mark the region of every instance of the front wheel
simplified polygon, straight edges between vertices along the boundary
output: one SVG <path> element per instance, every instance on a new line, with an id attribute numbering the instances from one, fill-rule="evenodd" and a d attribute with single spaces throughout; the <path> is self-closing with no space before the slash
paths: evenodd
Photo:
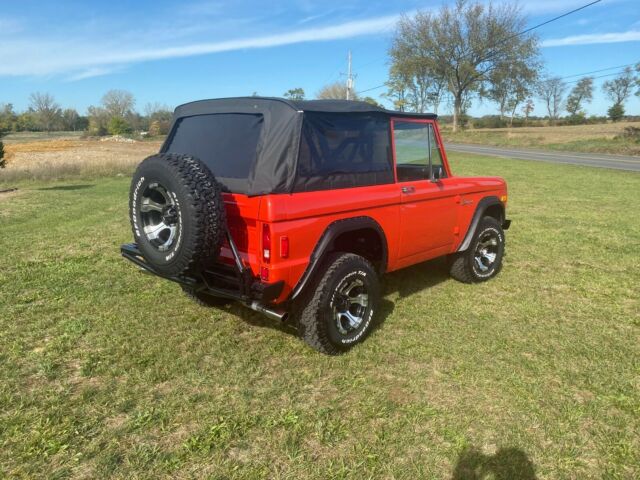
<path id="1" fill-rule="evenodd" d="M 475 283 L 485 281 L 497 275 L 501 269 L 505 248 L 505 235 L 500 223 L 493 217 L 485 216 L 478 225 L 468 249 L 453 256 L 451 261 L 450 274 L 455 279 L 465 283 Z"/>
<path id="2" fill-rule="evenodd" d="M 325 354 L 335 355 L 347 350 L 364 339 L 371 331 L 380 296 L 380 285 L 377 273 L 371 264 L 364 258 L 350 253 L 336 253 L 330 255 L 324 263 L 324 269 L 317 280 L 303 298 L 299 318 L 299 329 L 301 337 L 312 347 Z"/>

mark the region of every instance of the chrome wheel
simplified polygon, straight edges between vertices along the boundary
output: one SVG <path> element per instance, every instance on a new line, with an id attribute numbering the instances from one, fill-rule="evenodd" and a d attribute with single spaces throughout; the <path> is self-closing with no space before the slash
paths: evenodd
<path id="1" fill-rule="evenodd" d="M 475 249 L 474 260 L 475 265 L 479 272 L 484 273 L 488 272 L 493 266 L 498 255 L 499 247 L 499 237 L 497 231 L 490 229 L 492 230 L 487 230 L 482 233 L 479 238 Z"/>
<path id="2" fill-rule="evenodd" d="M 345 281 L 339 285 L 332 304 L 333 314 L 336 324 L 337 330 L 343 335 L 347 335 L 358 329 L 362 323 L 369 303 L 369 296 L 363 281 L 359 279 L 351 279 Z"/>
<path id="3" fill-rule="evenodd" d="M 160 251 L 165 251 L 171 248 L 175 240 L 179 225 L 179 214 L 173 194 L 164 187 L 158 183 L 153 183 L 148 185 L 142 194 L 140 209 L 140 216 L 144 233 L 150 244 Z"/>

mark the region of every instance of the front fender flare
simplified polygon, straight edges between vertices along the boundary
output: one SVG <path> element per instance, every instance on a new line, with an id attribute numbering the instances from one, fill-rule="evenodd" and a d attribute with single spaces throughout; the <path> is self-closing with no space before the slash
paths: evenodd
<path id="1" fill-rule="evenodd" d="M 497 196 L 488 196 L 481 199 L 476 207 L 476 209 L 464 238 L 457 250 L 459 252 L 466 251 L 469 247 L 474 234 L 479 223 L 487 209 L 492 206 L 497 205 L 502 209 L 502 222 L 505 222 L 505 215 L 504 204 L 499 200 Z"/>

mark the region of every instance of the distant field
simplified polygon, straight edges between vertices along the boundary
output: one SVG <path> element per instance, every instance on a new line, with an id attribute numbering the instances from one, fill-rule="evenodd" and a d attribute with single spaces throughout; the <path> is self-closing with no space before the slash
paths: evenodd
<path id="1" fill-rule="evenodd" d="M 511 229 L 507 233 L 507 254 L 501 275 L 482 285 L 464 285 L 449 279 L 442 261 L 426 263 L 387 276 L 379 326 L 366 342 L 344 356 L 328 358 L 310 349 L 287 328 L 240 307 L 208 310 L 189 301 L 176 285 L 144 274 L 120 258 L 118 246 L 132 238 L 127 214 L 129 179 L 112 176 L 60 182 L 16 181 L 17 191 L 0 195 L 0 478 L 70 478 L 355 479 L 582 479 L 593 478 L 630 479 L 640 478 L 640 256 L 640 227 L 636 207 L 640 202 L 640 174 L 500 159 L 450 153 L 453 167 L 458 174 L 504 175 L 509 183 Z M 109 144 L 103 158 L 114 156 L 144 157 L 142 146 Z M 93 144 L 53 153 L 77 155 L 101 150 Z"/>
<path id="2" fill-rule="evenodd" d="M 48 133 L 44 132 L 23 132 L 9 133 L 2 137 L 2 141 L 6 144 L 33 142 L 37 142 L 53 140 L 67 140 L 78 139 L 86 132 L 81 132 L 66 131 L 64 132 L 52 132 Z"/>
<path id="3" fill-rule="evenodd" d="M 540 148 L 556 150 L 582 152 L 594 152 L 633 155 L 640 155 L 640 142 L 624 138 L 614 138 L 621 134 L 625 127 L 632 126 L 640 129 L 640 122 L 620 122 L 606 124 L 551 127 L 534 127 L 466 130 L 455 133 L 450 132 L 450 128 L 443 128 L 442 134 L 445 141 L 463 143 L 471 143 L 495 146 Z"/>
<path id="4" fill-rule="evenodd" d="M 50 180 L 102 175 L 129 174 L 142 159 L 158 151 L 161 145 L 160 141 L 151 141 L 128 143 L 121 143 L 112 141 L 88 140 L 61 137 L 46 139 L 41 133 L 18 140 L 9 136 L 5 148 L 7 164 L 6 169 L 0 169 L 0 184 L 26 180 Z"/>

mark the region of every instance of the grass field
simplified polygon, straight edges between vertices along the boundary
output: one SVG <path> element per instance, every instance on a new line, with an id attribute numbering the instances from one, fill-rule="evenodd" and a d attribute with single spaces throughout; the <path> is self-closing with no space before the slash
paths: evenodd
<path id="1" fill-rule="evenodd" d="M 613 154 L 636 155 L 640 156 L 640 141 L 620 137 L 625 127 L 633 127 L 640 128 L 640 122 L 619 122 L 605 124 L 549 127 L 536 127 L 481 129 L 476 130 L 470 129 L 452 133 L 449 128 L 444 128 L 442 134 L 445 141 L 507 147 L 518 147 L 539 148 L 564 151 L 609 153 Z"/>
<path id="2" fill-rule="evenodd" d="M 490 283 L 468 286 L 449 279 L 441 261 L 429 262 L 387 276 L 380 326 L 366 342 L 340 358 L 325 357 L 308 348 L 288 329 L 235 305 L 226 310 L 208 310 L 189 302 L 176 285 L 142 274 L 119 257 L 118 245 L 131 239 L 127 217 L 128 178 L 78 178 L 62 182 L 18 182 L 19 191 L 0 195 L 0 478 L 94 478 L 457 479 L 535 479 L 638 478 L 640 474 L 640 256 L 640 223 L 637 209 L 640 199 L 640 174 L 451 154 L 454 169 L 461 174 L 501 174 L 509 180 L 511 229 L 508 233 L 504 271 Z"/>

